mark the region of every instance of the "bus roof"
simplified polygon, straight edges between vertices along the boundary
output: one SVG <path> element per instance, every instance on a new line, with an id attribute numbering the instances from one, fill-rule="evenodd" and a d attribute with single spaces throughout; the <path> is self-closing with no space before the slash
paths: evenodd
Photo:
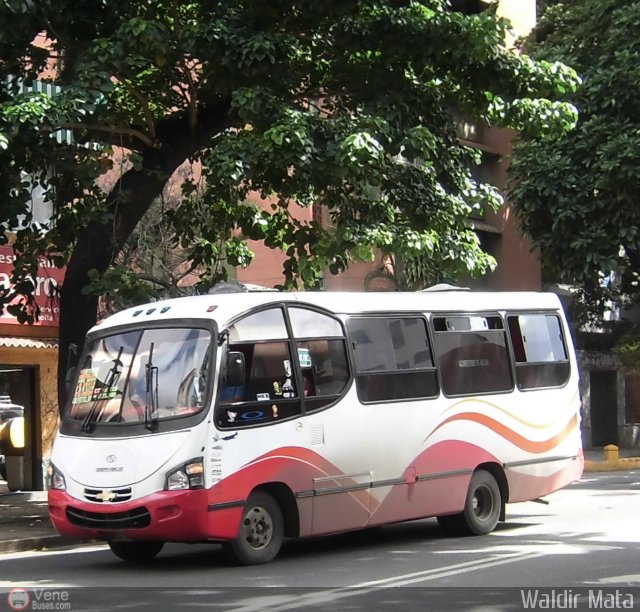
<path id="1" fill-rule="evenodd" d="M 107 328 L 145 322 L 181 319 L 195 319 L 214 320 L 222 328 L 230 320 L 256 307 L 273 303 L 300 303 L 320 307 L 339 315 L 344 314 L 386 312 L 492 312 L 517 309 L 524 310 L 555 309 L 561 311 L 561 304 L 556 294 L 548 292 L 479 292 L 454 289 L 432 291 L 398 292 L 254 292 L 218 294 L 177 298 L 150 303 L 125 310 L 110 316 L 94 327 L 91 332 L 103 331 Z"/>

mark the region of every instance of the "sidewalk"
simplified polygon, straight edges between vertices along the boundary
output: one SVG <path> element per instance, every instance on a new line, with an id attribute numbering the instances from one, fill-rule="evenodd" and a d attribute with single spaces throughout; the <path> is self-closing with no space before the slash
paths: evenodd
<path id="1" fill-rule="evenodd" d="M 0 480 L 0 554 L 77 545 L 83 543 L 77 540 L 62 537 L 54 529 L 49 519 L 47 504 L 47 491 L 19 492 L 9 492 L 4 481 Z"/>
<path id="2" fill-rule="evenodd" d="M 625 470 L 640 469 L 640 449 L 618 449 L 618 458 L 615 457 L 615 452 L 612 457 L 607 451 L 608 447 L 584 451 L 585 461 L 585 472 L 596 472 Z"/>
<path id="3" fill-rule="evenodd" d="M 43 491 L 10 493 L 4 481 L 0 480 L 0 554 L 82 545 L 82 541 L 64 538 L 56 533 L 49 519 L 46 500 L 48 495 Z M 585 451 L 585 472 L 595 472 L 640 469 L 640 449 L 620 449 L 620 458 L 616 461 L 605 461 L 605 449 Z"/>

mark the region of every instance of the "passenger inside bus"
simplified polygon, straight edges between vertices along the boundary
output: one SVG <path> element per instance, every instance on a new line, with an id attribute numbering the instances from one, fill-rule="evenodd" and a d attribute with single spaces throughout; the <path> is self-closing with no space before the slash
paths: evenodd
<path id="1" fill-rule="evenodd" d="M 303 392 L 305 397 L 314 396 L 316 395 L 315 385 L 313 379 L 313 372 L 311 368 L 302 368 L 303 386 Z"/>

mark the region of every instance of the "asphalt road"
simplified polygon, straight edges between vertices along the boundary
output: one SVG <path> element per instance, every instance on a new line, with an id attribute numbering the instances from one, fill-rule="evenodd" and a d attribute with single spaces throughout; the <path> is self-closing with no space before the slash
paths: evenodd
<path id="1" fill-rule="evenodd" d="M 366 532 L 288 543 L 276 561 L 266 566 L 233 567 L 219 546 L 168 545 L 154 562 L 132 567 L 117 560 L 105 546 L 0 555 L 0 611 L 28 597 L 27 609 L 88 610 L 200 610 L 273 611 L 286 610 L 448 610 L 599 609 L 640 609 L 640 471 L 587 474 L 580 483 L 550 496 L 542 503 L 531 502 L 508 506 L 507 521 L 489 536 L 470 538 L 445 538 L 435 520 L 418 521 Z"/>

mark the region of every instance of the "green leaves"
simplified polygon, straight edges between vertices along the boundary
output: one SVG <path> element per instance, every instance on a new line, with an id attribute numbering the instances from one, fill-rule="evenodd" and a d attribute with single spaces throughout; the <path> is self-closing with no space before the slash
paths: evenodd
<path id="1" fill-rule="evenodd" d="M 512 165 L 512 200 L 527 232 L 542 252 L 548 277 L 582 288 L 586 303 L 585 316 L 600 313 L 609 299 L 631 304 L 639 299 L 636 275 L 640 261 L 640 216 L 637 205 L 640 194 L 640 114 L 637 103 L 637 88 L 640 84 L 639 53 L 634 34 L 636 21 L 640 16 L 640 2 L 633 0 L 622 5 L 610 0 L 585 0 L 578 3 L 565 3 L 549 7 L 536 32 L 526 44 L 528 49 L 535 57 L 545 59 L 539 63 L 548 72 L 550 81 L 563 94 L 565 89 L 579 113 L 576 130 L 568 132 L 546 130 L 543 138 L 527 133 L 515 152 Z M 571 65 L 581 75 L 582 85 L 573 92 L 574 77 L 552 63 L 558 59 Z M 545 117 L 561 111 L 549 102 L 543 110 Z"/>
<path id="2" fill-rule="evenodd" d="M 253 258 L 246 241 L 259 240 L 285 254 L 285 287 L 315 287 L 326 270 L 341 272 L 353 261 L 371 261 L 375 254 L 401 255 L 414 264 L 411 278 L 452 277 L 463 272 L 481 273 L 494 265 L 466 224 L 469 214 L 501 205 L 499 192 L 473 180 L 469 169 L 475 156 L 456 139 L 454 117 L 462 116 L 557 139 L 577 121 L 570 99 L 579 81 L 575 72 L 551 58 L 544 63 L 504 50 L 507 23 L 488 12 L 472 17 L 451 10 L 446 0 L 351 0 L 246 2 L 242 0 L 220 2 L 153 0 L 144 3 L 43 0 L 24 11 L 25 1 L 0 4 L 0 195 L 4 206 L 0 223 L 5 230 L 29 209 L 31 193 L 22 173 L 35 177 L 54 209 L 45 237 L 53 250 L 70 255 L 85 291 L 115 294 L 119 282 L 128 300 L 137 296 L 132 277 L 119 268 L 118 252 L 157 240 L 166 256 L 169 244 L 201 279 L 202 290 L 237 266 L 247 266 Z M 176 198 L 170 206 L 151 205 L 169 176 L 187 158 L 202 170 L 197 179 L 182 168 L 172 189 Z M 19 91 L 15 83 L 44 77 L 45 66 L 56 95 Z M 158 287 L 160 265 L 156 259 L 136 272 L 154 271 L 146 287 Z M 327 224 L 314 221 L 309 206 L 322 211 Z M 168 265 L 169 285 L 180 276 Z M 73 135 L 60 143 L 50 135 Z M 33 42 L 40 31 L 49 37 Z"/>
<path id="3" fill-rule="evenodd" d="M 347 136 L 340 144 L 340 154 L 339 159 L 350 164 L 354 164 L 360 166 L 371 164 L 381 160 L 384 150 L 380 143 L 368 132 L 360 132 Z"/>

